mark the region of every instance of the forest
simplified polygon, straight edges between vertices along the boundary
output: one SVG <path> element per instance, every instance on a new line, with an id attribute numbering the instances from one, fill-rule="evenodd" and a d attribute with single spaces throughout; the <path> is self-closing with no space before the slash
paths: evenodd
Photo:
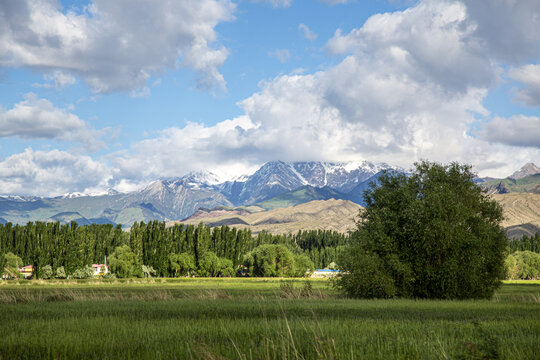
<path id="1" fill-rule="evenodd" d="M 336 261 L 340 250 L 348 243 L 348 236 L 334 231 L 300 231 L 296 234 L 276 235 L 263 232 L 253 236 L 250 230 L 237 229 L 226 225 L 212 228 L 201 223 L 197 226 L 180 224 L 167 228 L 164 222 L 154 221 L 147 223 L 134 223 L 129 232 L 119 226 L 94 224 L 80 227 L 75 221 L 65 225 L 58 222 L 39 222 L 22 225 L 0 224 L 0 253 L 3 263 L 15 258 L 13 267 L 32 265 L 35 278 L 59 277 L 68 276 L 81 277 L 91 264 L 103 264 L 107 258 L 112 271 L 121 277 L 137 277 L 148 276 L 171 277 L 190 275 L 205 276 L 231 276 L 237 273 L 249 275 L 249 265 L 256 265 L 257 259 L 264 262 L 263 256 L 278 256 L 277 263 L 289 268 L 275 274 L 282 276 L 293 276 L 294 260 L 309 268 L 323 268 Z M 261 276 L 271 275 L 262 271 Z M 0 264 L 4 268 L 9 264 Z"/>

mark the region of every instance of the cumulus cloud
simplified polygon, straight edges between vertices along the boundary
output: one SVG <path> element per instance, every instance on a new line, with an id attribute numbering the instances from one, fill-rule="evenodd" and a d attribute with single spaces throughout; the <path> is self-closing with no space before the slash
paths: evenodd
<path id="1" fill-rule="evenodd" d="M 261 83 L 259 91 L 239 103 L 245 115 L 209 126 L 192 122 L 182 128 L 167 128 L 151 138 L 132 144 L 131 148 L 111 154 L 103 160 L 109 162 L 112 170 L 97 168 L 96 172 L 106 180 L 90 177 L 92 185 L 111 185 L 127 188 L 158 177 L 179 176 L 191 170 L 209 169 L 231 174 L 250 170 L 268 160 L 360 160 L 383 161 L 408 168 L 418 158 L 443 162 L 456 161 L 472 163 L 482 176 L 506 176 L 528 161 L 540 161 L 538 138 L 539 117 L 516 116 L 506 119 L 496 117 L 490 122 L 485 123 L 479 132 L 471 135 L 471 128 L 481 119 L 492 119 L 483 104 L 490 87 L 496 84 L 500 75 L 501 43 L 490 36 L 486 38 L 481 27 L 486 26 L 464 2 L 425 0 L 404 11 L 371 16 L 364 25 L 347 33 L 337 31 L 327 45 L 328 51 L 341 57 L 336 65 L 313 74 L 288 74 Z M 530 88 L 532 83 L 526 61 L 527 48 L 518 51 L 521 55 L 515 58 L 510 76 Z M 482 2 L 483 6 L 510 6 L 516 2 L 502 1 Z M 521 37 L 521 29 L 507 28 L 505 36 Z M 83 189 L 89 186 L 83 181 L 78 185 Z M 56 187 L 52 181 L 43 188 Z M 21 155 L 22 163 L 30 155 Z M 523 22 L 535 20 L 525 16 Z"/>
<path id="2" fill-rule="evenodd" d="M 225 82 L 218 69 L 226 59 L 228 52 L 224 47 L 212 47 L 218 38 L 214 28 L 218 23 L 233 19 L 234 4 L 228 0 L 212 0 L 155 2 L 122 0 L 118 1 L 94 0 L 81 14 L 70 11 L 62 12 L 55 0 L 0 1 L 0 65 L 11 67 L 26 67 L 41 70 L 53 79 L 56 86 L 70 84 L 74 75 L 82 77 L 95 93 L 105 93 L 113 91 L 129 91 L 145 87 L 148 77 L 179 66 L 191 67 L 198 74 L 199 86 L 206 89 L 214 86 L 225 88 Z"/>
<path id="3" fill-rule="evenodd" d="M 482 45 L 493 58 L 512 64 L 517 64 L 532 59 L 538 59 L 540 55 L 540 13 L 540 2 L 536 0 L 465 0 L 469 18 L 475 26 L 473 35 L 480 40 Z"/>
<path id="4" fill-rule="evenodd" d="M 540 65 L 534 64 L 531 64 L 520 67 L 511 69 L 509 72 L 509 76 L 513 79 L 523 84 L 524 88 L 517 90 L 516 99 L 521 102 L 529 106 L 540 106 Z"/>
<path id="5" fill-rule="evenodd" d="M 508 118 L 496 117 L 486 124 L 478 134 L 480 138 L 490 142 L 505 144 L 511 146 L 540 148 L 540 117 L 519 115 Z"/>
<path id="6" fill-rule="evenodd" d="M 422 1 L 416 6 L 404 11 L 373 16 L 361 27 L 345 35 L 338 31 L 327 44 L 329 51 L 345 56 L 338 65 L 313 74 L 280 76 L 262 84 L 259 91 L 239 103 L 245 112 L 244 116 L 208 127 L 201 124 L 191 124 L 181 129 L 170 129 L 155 138 L 137 144 L 116 163 L 120 172 L 135 178 L 163 172 L 179 174 L 191 164 L 212 168 L 221 164 L 225 167 L 240 163 L 250 165 L 276 159 L 291 160 L 346 160 L 369 159 L 408 167 L 416 160 L 424 158 L 445 162 L 456 160 L 475 164 L 477 170 L 493 176 L 505 176 L 523 163 L 539 158 L 538 150 L 530 147 L 516 147 L 516 143 L 494 139 L 487 135 L 490 129 L 484 127 L 485 135 L 476 137 L 470 134 L 471 125 L 490 115 L 482 104 L 490 87 L 497 82 L 500 70 L 479 34 L 477 21 L 471 18 L 464 3 L 449 1 Z M 180 159 L 173 154 L 182 154 Z"/>
<path id="7" fill-rule="evenodd" d="M 311 31 L 307 25 L 303 24 L 299 24 L 298 28 L 306 39 L 311 41 L 315 40 L 318 36 L 317 34 Z"/>
<path id="8" fill-rule="evenodd" d="M 25 139 L 55 139 L 69 141 L 80 142 L 89 150 L 94 151 L 104 147 L 104 142 L 98 139 L 103 133 L 90 128 L 85 122 L 75 115 L 64 109 L 57 108 L 48 100 L 38 98 L 34 93 L 30 93 L 25 96 L 24 100 L 14 105 L 11 109 L 5 110 L 0 107 L 0 137 L 15 137 Z"/>
<path id="9" fill-rule="evenodd" d="M 77 155 L 58 150 L 46 151 L 38 151 L 28 148 L 23 152 L 9 157 L 0 162 L 0 187 L 3 194 L 46 195 L 53 196 L 62 194 L 68 191 L 86 191 L 92 188 L 107 188 L 110 179 L 112 174 L 109 168 L 104 164 L 94 160 L 87 156 Z"/>

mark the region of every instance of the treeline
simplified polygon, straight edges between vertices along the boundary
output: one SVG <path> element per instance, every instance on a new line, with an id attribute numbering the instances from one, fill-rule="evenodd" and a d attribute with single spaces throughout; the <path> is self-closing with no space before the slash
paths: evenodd
<path id="1" fill-rule="evenodd" d="M 74 222 L 68 224 L 36 222 L 22 226 L 9 224 L 0 225 L 0 255 L 11 253 L 21 258 L 23 265 L 33 265 L 35 277 L 40 278 L 42 270 L 49 265 L 53 270 L 61 268 L 68 274 L 74 274 L 94 263 L 102 264 L 107 256 L 115 267 L 128 259 L 134 263 L 128 266 L 138 268 L 144 266 L 148 274 L 165 277 L 193 274 L 204 276 L 232 275 L 246 261 L 245 257 L 259 246 L 268 244 L 283 245 L 294 255 L 304 255 L 313 263 L 312 267 L 325 267 L 336 260 L 340 250 L 348 241 L 348 236 L 333 231 L 303 231 L 290 235 L 273 235 L 263 232 L 254 237 L 250 230 L 224 226 L 211 228 L 201 223 L 198 226 L 179 224 L 167 228 L 164 222 L 152 221 L 147 224 L 143 222 L 134 224 L 128 233 L 119 226 L 114 227 L 110 224 L 79 226 Z M 134 271 L 132 275 L 139 276 L 139 271 Z"/>
<path id="2" fill-rule="evenodd" d="M 536 233 L 531 236 L 524 235 L 520 238 L 512 239 L 509 240 L 509 245 L 510 253 L 513 253 L 517 251 L 530 251 L 540 253 L 540 233 Z"/>
<path id="3" fill-rule="evenodd" d="M 534 279 L 540 279 L 540 234 L 536 233 L 535 235 L 529 236 L 523 235 L 521 238 L 509 240 L 509 254 L 505 262 L 507 270 L 507 278 L 516 280 L 517 279 L 527 280 Z"/>

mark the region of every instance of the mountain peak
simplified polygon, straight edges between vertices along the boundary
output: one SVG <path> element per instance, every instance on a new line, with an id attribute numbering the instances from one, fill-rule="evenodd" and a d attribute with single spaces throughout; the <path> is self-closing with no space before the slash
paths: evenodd
<path id="1" fill-rule="evenodd" d="M 535 164 L 531 162 L 526 164 L 521 168 L 521 169 L 513 173 L 509 178 L 516 180 L 532 175 L 534 175 L 540 173 L 540 168 L 535 165 Z"/>

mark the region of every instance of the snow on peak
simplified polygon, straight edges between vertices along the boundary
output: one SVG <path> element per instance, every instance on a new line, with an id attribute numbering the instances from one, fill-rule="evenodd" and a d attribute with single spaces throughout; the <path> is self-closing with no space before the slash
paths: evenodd
<path id="1" fill-rule="evenodd" d="M 87 194 L 79 192 L 70 192 L 60 196 L 60 198 L 65 199 L 69 199 L 81 197 L 88 196 Z"/>

